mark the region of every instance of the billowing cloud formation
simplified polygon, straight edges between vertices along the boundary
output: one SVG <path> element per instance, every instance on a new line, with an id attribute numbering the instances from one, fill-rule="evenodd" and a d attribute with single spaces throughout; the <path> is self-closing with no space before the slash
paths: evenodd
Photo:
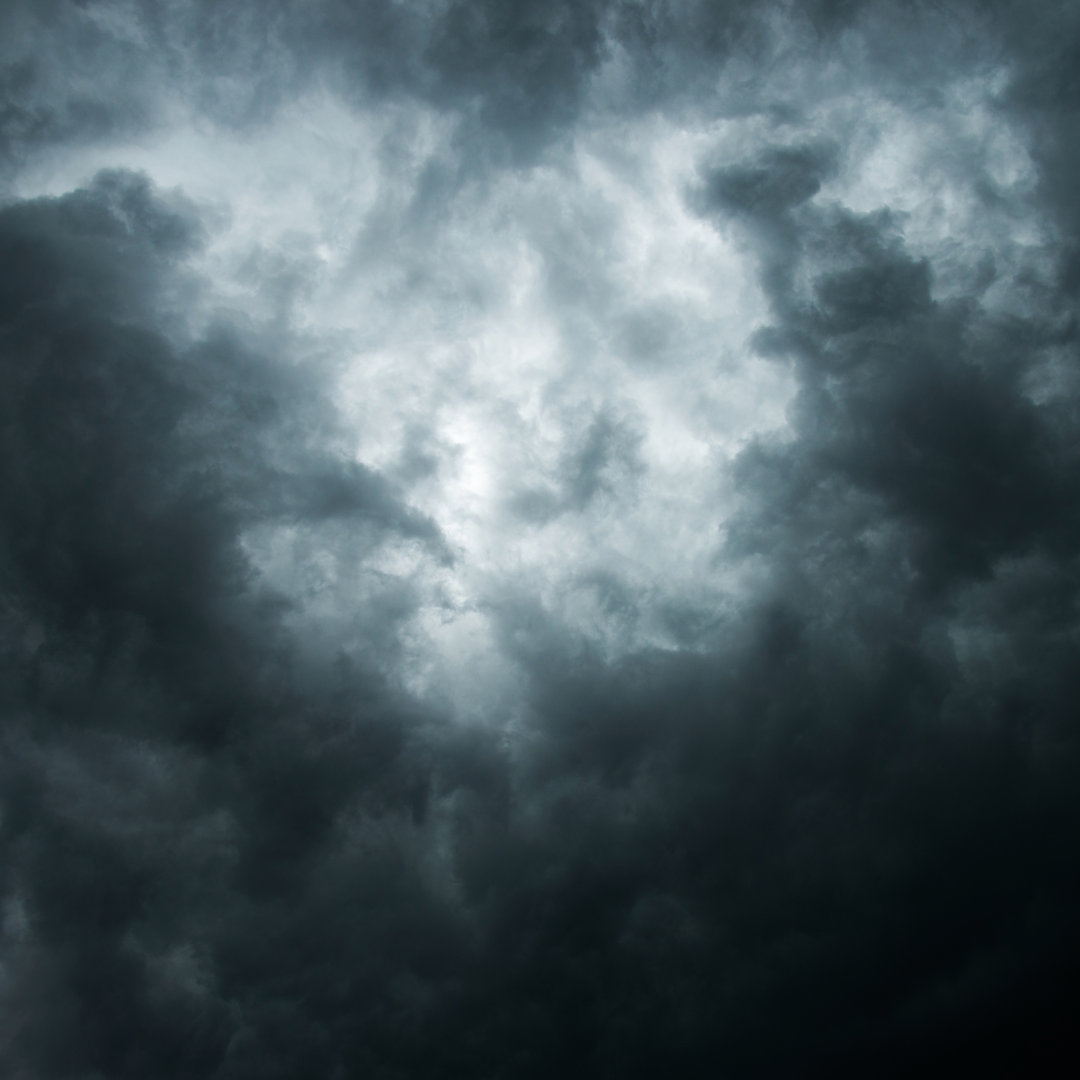
<path id="1" fill-rule="evenodd" d="M 546 3 L 56 3 L 5 8 L 0 83 L 0 543 L 3 725 L 0 731 L 0 1063 L 18 1079 L 388 1077 L 1041 1075 L 1064 1052 L 1076 998 L 1078 598 L 1077 266 L 1075 4 L 1017 5 Z"/>

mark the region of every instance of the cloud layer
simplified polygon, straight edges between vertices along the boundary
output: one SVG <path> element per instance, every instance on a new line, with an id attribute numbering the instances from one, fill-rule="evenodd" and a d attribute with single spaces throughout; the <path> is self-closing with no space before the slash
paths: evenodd
<path id="1" fill-rule="evenodd" d="M 1077 5 L 812 3 L 234 3 L 9 3 L 0 19 L 0 642 L 0 1063 L 16 1079 L 384 1077 L 1041 1075 L 1068 1047 L 1077 969 L 1080 566 L 1075 155 Z"/>

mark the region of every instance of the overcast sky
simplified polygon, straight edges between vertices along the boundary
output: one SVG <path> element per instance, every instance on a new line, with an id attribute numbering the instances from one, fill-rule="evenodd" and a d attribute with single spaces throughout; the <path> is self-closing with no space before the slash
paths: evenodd
<path id="1" fill-rule="evenodd" d="M 0 1073 L 15 1080 L 549 1080 L 553 1078 L 1038 1077 L 1075 1048 L 1080 964 L 1080 328 L 1080 3 L 719 0 L 3 0 L 0 25 Z"/>

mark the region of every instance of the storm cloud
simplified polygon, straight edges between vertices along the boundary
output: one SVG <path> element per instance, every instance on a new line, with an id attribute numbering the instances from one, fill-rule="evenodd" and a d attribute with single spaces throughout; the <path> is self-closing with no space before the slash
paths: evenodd
<path id="1" fill-rule="evenodd" d="M 1080 525 L 1076 4 L 787 3 L 270 1 L 53 0 L 4 5 L 0 27 L 0 1067 L 17 1080 L 491 1077 L 1043 1075 L 1071 1054 L 1079 969 Z"/>

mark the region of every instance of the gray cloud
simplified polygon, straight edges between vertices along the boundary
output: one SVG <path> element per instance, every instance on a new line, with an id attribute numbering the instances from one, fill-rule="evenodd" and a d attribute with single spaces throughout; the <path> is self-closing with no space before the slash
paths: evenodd
<path id="1" fill-rule="evenodd" d="M 542 522 L 564 513 L 583 511 L 599 499 L 632 485 L 642 468 L 638 455 L 639 437 L 630 420 L 620 420 L 607 413 L 600 413 L 593 418 L 581 436 L 567 438 L 568 445 L 557 467 L 554 488 L 529 489 L 518 493 L 511 499 L 511 507 L 527 519 Z"/>
<path id="2" fill-rule="evenodd" d="M 3 53 L 5 203 L 0 208 L 0 697 L 0 1064 L 14 1078 L 127 1078 L 693 1076 L 1041 1075 L 1063 1047 L 1075 1001 L 1077 600 L 1076 211 L 1073 144 L 1075 4 L 942 11 L 889 4 L 349 4 L 10 4 Z M 169 186 L 204 169 L 221 191 Z"/>

